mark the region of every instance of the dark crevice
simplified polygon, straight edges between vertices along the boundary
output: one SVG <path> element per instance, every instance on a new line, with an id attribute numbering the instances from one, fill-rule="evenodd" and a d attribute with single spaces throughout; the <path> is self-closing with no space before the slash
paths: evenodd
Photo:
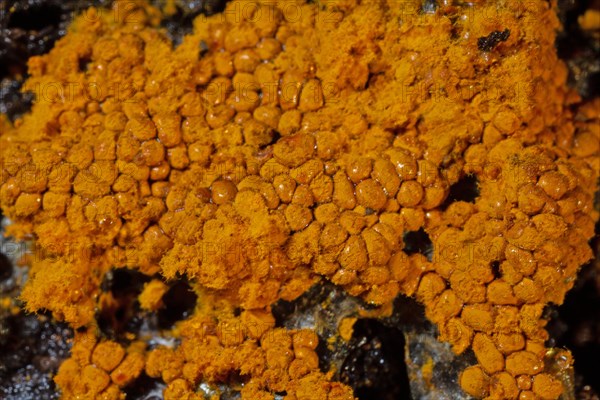
<path id="1" fill-rule="evenodd" d="M 0 281 L 3 280 L 7 279 L 12 276 L 13 271 L 13 267 L 11 262 L 6 255 L 0 253 Z"/>
<path id="2" fill-rule="evenodd" d="M 491 264 L 492 272 L 495 279 L 498 279 L 502 277 L 502 275 L 500 271 L 500 262 L 496 261 L 493 261 Z"/>
<path id="3" fill-rule="evenodd" d="M 152 278 L 138 271 L 118 268 L 108 273 L 101 285 L 103 296 L 109 296 L 106 302 L 101 302 L 102 307 L 96 316 L 100 330 L 107 337 L 124 343 L 128 342 L 125 333 L 133 333 L 140 332 L 156 334 L 161 330 L 171 329 L 175 323 L 188 317 L 193 311 L 196 305 L 197 297 L 187 281 L 183 278 L 172 285 L 162 298 L 164 306 L 155 313 L 149 313 L 142 310 L 137 299 L 143 288 L 145 283 L 149 282 Z"/>
<path id="4" fill-rule="evenodd" d="M 375 74 L 371 72 L 369 72 L 365 85 L 363 89 L 364 90 L 366 90 L 376 81 L 378 74 Z"/>
<path id="5" fill-rule="evenodd" d="M 273 144 L 277 143 L 282 136 L 279 131 L 274 131 L 273 134 L 271 142 L 271 144 Z"/>
<path id="6" fill-rule="evenodd" d="M 475 175 L 465 175 L 450 187 L 449 193 L 445 201 L 440 207 L 441 210 L 446 210 L 452 202 L 462 201 L 470 203 L 474 203 L 479 194 L 478 180 Z"/>
<path id="7" fill-rule="evenodd" d="M 131 383 L 123 390 L 127 399 L 162 400 L 164 395 L 162 395 L 165 385 L 161 379 L 153 378 L 150 377 L 143 372 L 137 379 Z"/>
<path id="8" fill-rule="evenodd" d="M 431 262 L 433 254 L 433 245 L 431 240 L 429 236 L 422 227 L 417 231 L 410 231 L 405 233 L 403 238 L 404 244 L 404 252 L 409 255 L 419 253 L 427 257 L 427 259 Z"/>
<path id="9" fill-rule="evenodd" d="M 600 96 L 600 72 L 596 72 L 588 75 L 586 89 L 587 97 L 592 98 Z"/>
<path id="10" fill-rule="evenodd" d="M 322 372 L 326 373 L 328 367 L 332 365 L 332 363 L 334 356 L 333 351 L 329 347 L 327 342 L 327 338 L 321 337 L 319 335 L 319 341 L 317 347 L 315 351 L 319 359 L 319 367 Z"/>
<path id="11" fill-rule="evenodd" d="M 201 40 L 199 44 L 199 56 L 202 57 L 208 52 L 209 48 L 207 43 L 203 40 Z"/>
<path id="12" fill-rule="evenodd" d="M 452 23 L 451 28 L 451 33 L 450 37 L 452 41 L 455 41 L 460 39 L 462 30 L 459 24 L 457 23 L 460 17 L 461 16 L 455 15 L 449 15 L 448 17 Z"/>
<path id="13" fill-rule="evenodd" d="M 87 71 L 89 63 L 91 62 L 91 59 L 88 57 L 82 57 L 84 58 L 80 58 L 78 62 L 79 71 L 83 72 Z"/>
<path id="14" fill-rule="evenodd" d="M 107 302 L 107 305 L 98 311 L 96 318 L 101 332 L 106 336 L 112 339 L 120 341 L 126 341 L 124 337 L 125 333 L 135 331 L 137 326 L 141 323 L 140 309 L 137 303 L 137 297 L 142 291 L 144 283 L 148 282 L 151 278 L 137 271 L 126 269 L 114 269 L 106 274 L 105 278 L 101 284 L 101 288 L 105 296 L 110 296 L 115 300 Z"/>
<path id="15" fill-rule="evenodd" d="M 111 293 L 117 298 L 121 298 L 130 295 L 138 295 L 146 282 L 150 281 L 149 277 L 137 271 L 129 269 L 116 269 L 112 271 L 112 276 L 107 276 L 105 280 L 108 280 L 108 286 Z"/>
<path id="16" fill-rule="evenodd" d="M 186 318 L 191 315 L 196 305 L 197 300 L 197 296 L 192 289 L 187 281 L 183 280 L 180 280 L 171 287 L 165 294 L 162 299 L 165 306 L 158 311 L 158 324 L 161 329 L 171 329 L 175 323 Z"/>
<path id="17" fill-rule="evenodd" d="M 402 331 L 392 327 L 385 326 L 381 321 L 374 319 L 361 319 L 355 323 L 353 336 L 350 342 L 350 351 L 343 364 L 340 375 L 343 382 L 353 387 L 356 395 L 360 400 L 388 400 L 411 399 L 407 369 L 403 358 L 405 341 Z"/>
<path id="18" fill-rule="evenodd" d="M 282 136 L 281 137 L 281 133 L 275 130 L 272 133 L 272 137 L 269 143 L 265 144 L 266 145 L 259 146 L 259 151 L 263 151 L 268 148 L 268 147 L 277 143 Z"/>
<path id="19" fill-rule="evenodd" d="M 416 299 L 407 297 L 403 295 L 398 295 L 394 301 L 393 314 L 389 317 L 381 319 L 386 326 L 394 327 L 405 332 L 419 332 L 423 333 L 427 332 L 434 333 L 434 325 L 426 318 L 424 306 L 416 301 Z"/>
<path id="20" fill-rule="evenodd" d="M 479 50 L 486 52 L 493 50 L 499 43 L 508 40 L 510 33 L 510 29 L 506 29 L 502 31 L 495 31 L 491 32 L 488 36 L 478 38 L 478 42 L 477 40 Z"/>
<path id="21" fill-rule="evenodd" d="M 228 386 L 234 388 L 240 388 L 244 386 L 250 381 L 251 377 L 249 374 L 242 375 L 239 371 L 233 371 L 231 372 L 230 372 L 226 379 L 228 383 Z"/>

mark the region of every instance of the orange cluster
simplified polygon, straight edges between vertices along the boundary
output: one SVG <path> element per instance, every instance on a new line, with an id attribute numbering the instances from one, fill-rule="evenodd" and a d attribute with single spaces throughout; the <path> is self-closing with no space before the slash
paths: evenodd
<path id="1" fill-rule="evenodd" d="M 70 358 L 62 364 L 55 378 L 65 399 L 80 398 L 110 400 L 119 400 L 125 398 L 120 390 L 138 377 L 143 372 L 151 378 L 159 378 L 168 385 L 164 392 L 164 400 L 200 400 L 211 394 L 195 390 L 201 382 L 227 382 L 241 393 L 244 398 L 261 400 L 273 398 L 271 393 L 286 392 L 289 399 L 303 399 L 312 398 L 336 400 L 353 400 L 352 389 L 345 385 L 329 382 L 330 374 L 326 375 L 318 369 L 319 360 L 315 351 L 319 341 L 317 335 L 311 330 L 290 331 L 275 327 L 275 320 L 270 313 L 263 311 L 245 311 L 238 317 L 233 317 L 233 309 L 220 310 L 220 322 L 208 317 L 211 313 L 206 310 L 183 322 L 178 328 L 179 334 L 185 339 L 179 348 L 160 346 L 149 350 L 146 343 L 140 340 L 133 341 L 126 349 L 114 341 L 97 339 L 92 330 L 76 332 Z M 215 387 L 213 395 L 218 397 L 219 390 Z"/>
<path id="2" fill-rule="evenodd" d="M 310 330 L 289 331 L 282 328 L 274 328 L 275 320 L 270 313 L 262 311 L 244 311 L 238 318 L 228 313 L 222 314 L 218 323 L 199 315 L 183 322 L 179 329 L 184 340 L 181 346 L 175 349 L 160 347 L 150 352 L 147 359 L 146 372 L 151 377 L 162 378 L 168 385 L 164 393 L 165 400 L 194 399 L 205 398 L 194 389 L 203 381 L 216 382 L 228 380 L 234 388 L 238 384 L 243 398 L 264 400 L 273 399 L 273 393 L 285 392 L 288 399 L 314 399 L 353 400 L 352 389 L 345 385 L 329 381 L 331 374 L 326 375 L 318 369 L 319 361 L 315 350 L 318 344 L 318 336 Z M 239 374 L 241 380 L 235 381 L 234 377 Z"/>
<path id="3" fill-rule="evenodd" d="M 146 344 L 141 341 L 132 342 L 127 349 L 113 341 L 99 341 L 95 335 L 87 332 L 80 333 L 76 332 L 70 358 L 62 363 L 58 372 L 54 379 L 61 388 L 63 399 L 82 398 L 90 399 L 115 400 L 124 398 L 120 390 L 136 379 L 144 371 L 145 361 L 145 352 Z"/>
<path id="4" fill-rule="evenodd" d="M 556 57 L 553 40 L 559 22 L 547 2 L 480 2 L 462 5 L 444 4 L 435 12 L 423 12 L 420 2 L 336 0 L 322 3 L 299 0 L 235 0 L 220 15 L 196 18 L 193 31 L 175 49 L 158 25 L 161 13 L 143 3 L 116 2 L 113 11 L 91 10 L 74 20 L 70 32 L 48 55 L 32 58 L 26 89 L 37 93 L 33 111 L 11 126 L 2 121 L 0 206 L 14 222 L 9 231 L 21 239 L 33 234 L 45 256 L 32 261 L 30 280 L 22 294 L 29 310 L 47 308 L 76 327 L 93 325 L 102 277 L 114 265 L 173 280 L 184 274 L 193 281 L 201 303 L 207 293 L 220 304 L 237 305 L 246 313 L 267 313 L 274 301 L 295 299 L 323 277 L 375 305 L 389 304 L 399 293 L 417 298 L 457 354 L 472 348 L 479 364 L 462 373 L 461 385 L 469 395 L 494 399 L 557 399 L 563 388 L 544 366 L 546 334 L 542 310 L 549 301 L 560 305 L 580 266 L 593 256 L 587 243 L 598 215 L 592 206 L 599 170 L 599 100 L 580 105 L 578 95 L 566 87 L 567 68 Z M 275 352 L 261 335 L 244 337 L 228 348 L 217 337 L 188 333 L 179 348 L 150 351 L 145 371 L 168 382 L 165 396 L 192 399 L 198 381 L 225 382 L 233 371 L 249 377 L 257 392 L 242 392 L 244 398 L 273 398 L 271 393 L 286 390 L 290 399 L 327 399 L 353 398 L 346 387 L 331 383 L 319 372 L 312 346 L 293 347 L 297 333 L 275 330 L 282 343 Z M 450 189 L 468 174 L 477 178 L 479 195 L 473 202 L 446 202 Z M 403 234 L 424 229 L 433 243 L 433 256 L 405 253 Z M 156 310 L 166 288 L 156 281 L 139 297 L 145 309 Z M 191 321 L 220 320 L 222 313 L 211 314 L 199 306 L 190 320 L 182 323 L 191 332 L 203 325 Z M 485 51 L 478 48 L 478 39 L 494 32 L 503 32 L 503 40 Z M 85 391 L 57 378 L 64 393 Z M 161 365 L 163 356 L 174 361 Z"/>

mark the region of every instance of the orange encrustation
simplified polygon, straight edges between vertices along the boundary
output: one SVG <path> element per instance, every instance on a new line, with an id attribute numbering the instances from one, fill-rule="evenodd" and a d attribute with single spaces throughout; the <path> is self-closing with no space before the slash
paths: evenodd
<path id="1" fill-rule="evenodd" d="M 576 278 L 578 268 L 593 256 L 588 243 L 599 213 L 592 207 L 599 171 L 600 100 L 584 102 L 566 85 L 567 69 L 557 57 L 553 42 L 559 23 L 550 2 L 492 1 L 442 5 L 434 12 L 424 11 L 420 1 L 375 0 L 371 1 L 235 0 L 220 14 L 195 19 L 193 31 L 175 48 L 159 25 L 161 12 L 143 2 L 116 2 L 112 11 L 92 8 L 74 20 L 67 35 L 46 55 L 31 58 L 25 89 L 37 94 L 31 112 L 11 125 L 5 118 L 0 120 L 1 208 L 13 222 L 7 233 L 21 239 L 33 239 L 44 255 L 31 260 L 29 280 L 21 295 L 29 312 L 44 308 L 79 330 L 70 357 L 55 376 L 64 398 L 122 399 L 122 388 L 143 372 L 166 382 L 165 399 L 201 399 L 197 384 L 226 382 L 233 375 L 245 376 L 243 399 L 274 399 L 274 393 L 287 392 L 285 399 L 353 399 L 352 390 L 318 369 L 317 336 L 309 330 L 289 331 L 276 326 L 270 307 L 275 301 L 295 299 L 320 280 L 328 280 L 374 305 L 388 305 L 399 294 L 416 297 L 457 355 L 471 349 L 479 362 L 459 376 L 463 391 L 476 398 L 503 399 L 531 398 L 557 399 L 564 389 L 544 363 L 547 335 L 543 310 L 547 303 L 560 304 Z M 102 306 L 100 282 L 112 267 L 134 269 L 151 276 L 160 273 L 166 282 L 186 275 L 199 297 L 194 314 L 173 329 L 182 342 L 178 347 L 149 349 L 142 339 L 127 346 L 96 337 L 95 309 Z M 451 187 L 467 175 L 477 178 L 479 194 L 473 202 L 446 202 Z M 404 252 L 403 234 L 424 229 L 433 243 L 432 257 Z M 165 285 L 153 280 L 139 298 L 149 313 L 160 308 Z"/>

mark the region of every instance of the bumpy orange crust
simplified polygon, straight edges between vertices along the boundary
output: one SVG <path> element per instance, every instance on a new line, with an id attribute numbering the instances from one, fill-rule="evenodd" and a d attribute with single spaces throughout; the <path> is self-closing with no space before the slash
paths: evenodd
<path id="1" fill-rule="evenodd" d="M 195 20 L 195 30 L 175 49 L 157 25 L 160 13 L 144 4 L 117 3 L 113 11 L 91 10 L 74 21 L 70 33 L 47 55 L 30 59 L 27 89 L 36 91 L 37 101 L 31 113 L 11 127 L 3 120 L 0 141 L 2 168 L 0 205 L 14 223 L 9 232 L 23 238 L 32 233 L 43 256 L 32 260 L 31 278 L 23 293 L 29 311 L 45 307 L 74 326 L 91 326 L 102 276 L 113 265 L 152 274 L 160 272 L 169 280 L 186 273 L 202 298 L 215 300 L 215 308 L 198 307 L 194 316 L 177 327 L 183 343 L 176 349 L 130 350 L 114 372 L 103 370 L 93 357 L 72 355 L 56 377 L 66 399 L 86 395 L 110 399 L 145 366 L 147 373 L 167 381 L 166 399 L 198 398 L 194 390 L 199 381 L 225 382 L 233 371 L 250 378 L 242 391 L 243 399 L 263 399 L 285 390 L 289 399 L 352 399 L 349 387 L 332 383 L 319 371 L 313 345 L 295 345 L 297 333 L 273 328 L 269 306 L 278 299 L 295 299 L 322 276 L 372 304 L 387 304 L 399 293 L 416 297 L 458 354 L 472 348 L 479 364 L 466 370 L 459 379 L 464 390 L 475 397 L 557 399 L 562 389 L 544 367 L 546 333 L 541 311 L 547 302 L 561 303 L 579 268 L 592 255 L 587 243 L 598 215 L 591 202 L 598 176 L 599 100 L 577 107 L 578 96 L 566 88 L 566 68 L 556 57 L 553 42 L 557 19 L 547 2 L 476 2 L 470 5 L 444 5 L 434 14 L 423 13 L 419 2 L 337 0 L 307 4 L 302 0 L 232 1 L 223 14 Z M 443 209 L 450 186 L 469 173 L 478 177 L 480 195 L 473 203 L 455 202 Z M 434 258 L 403 253 L 402 233 L 424 228 L 433 241 Z M 478 49 L 477 38 L 508 29 L 509 38 L 484 53 Z M 220 328 L 233 326 L 233 339 Z M 234 305 L 246 311 L 234 318 Z"/>

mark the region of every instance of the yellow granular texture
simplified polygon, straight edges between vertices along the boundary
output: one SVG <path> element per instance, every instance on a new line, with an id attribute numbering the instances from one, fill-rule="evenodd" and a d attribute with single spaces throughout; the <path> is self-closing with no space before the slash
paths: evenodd
<path id="1" fill-rule="evenodd" d="M 417 298 L 457 354 L 472 348 L 479 363 L 460 375 L 461 387 L 474 398 L 557 398 L 563 389 L 544 367 L 546 331 L 542 311 L 547 302 L 561 304 L 581 265 L 593 256 L 588 244 L 599 214 L 592 208 L 599 170 L 600 100 L 584 103 L 566 86 L 567 68 L 556 56 L 553 37 L 559 24 L 550 3 L 513 1 L 446 4 L 433 13 L 423 12 L 419 2 L 341 0 L 309 3 L 302 0 L 243 0 L 230 2 L 223 14 L 195 19 L 194 29 L 176 49 L 158 26 L 161 13 L 143 3 L 116 2 L 113 10 L 88 10 L 48 55 L 30 58 L 26 88 L 37 95 L 32 111 L 12 126 L 0 119 L 1 208 L 14 222 L 9 233 L 21 238 L 33 237 L 44 256 L 32 260 L 30 279 L 22 294 L 29 311 L 46 308 L 75 327 L 92 327 L 103 275 L 113 266 L 135 269 L 151 276 L 159 271 L 167 280 L 186 274 L 200 297 L 196 312 L 174 330 L 183 340 L 177 349 L 160 348 L 147 352 L 142 344 L 123 353 L 124 358 L 112 373 L 100 367 L 110 361 L 79 353 L 94 352 L 95 340 L 77 339 L 72 358 L 64 363 L 56 378 L 64 398 L 124 398 L 120 389 L 142 371 L 167 383 L 165 399 L 202 399 L 195 389 L 199 382 L 227 382 L 232 373 L 247 377 L 243 399 L 273 399 L 273 393 L 287 391 L 286 399 L 353 399 L 352 391 L 319 371 L 315 339 L 275 327 L 270 307 L 277 299 L 293 300 L 322 278 L 375 305 L 389 304 L 399 293 Z M 445 206 L 450 187 L 468 174 L 477 177 L 480 194 L 473 203 L 457 201 Z M 424 228 L 433 243 L 433 257 L 404 253 L 403 233 Z M 477 39 L 508 30 L 509 36 L 483 52 Z"/>

